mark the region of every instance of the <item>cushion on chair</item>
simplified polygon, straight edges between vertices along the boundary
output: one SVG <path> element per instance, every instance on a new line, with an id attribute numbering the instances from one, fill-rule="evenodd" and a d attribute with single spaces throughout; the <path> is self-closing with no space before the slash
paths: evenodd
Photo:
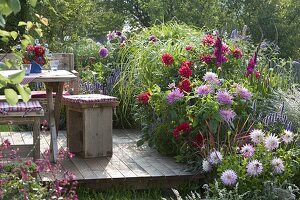
<path id="1" fill-rule="evenodd" d="M 66 103 L 74 103 L 85 104 L 110 103 L 116 103 L 118 102 L 116 97 L 109 96 L 105 95 L 97 94 L 87 94 L 83 95 L 73 95 L 63 96 L 63 102 Z"/>
<path id="2" fill-rule="evenodd" d="M 41 111 L 42 109 L 42 107 L 38 101 L 30 101 L 28 102 L 19 102 L 15 105 L 11 105 L 6 102 L 0 102 L 0 113 L 5 115 L 6 114 L 9 112 L 23 112 L 25 113 L 35 111 Z"/>

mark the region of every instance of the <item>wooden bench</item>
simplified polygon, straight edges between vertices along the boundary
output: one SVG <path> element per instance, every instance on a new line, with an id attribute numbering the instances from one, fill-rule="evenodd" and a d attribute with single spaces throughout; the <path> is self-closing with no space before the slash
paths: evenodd
<path id="1" fill-rule="evenodd" d="M 67 115 L 67 144 L 71 152 L 78 153 L 82 153 L 85 158 L 88 158 L 104 156 L 112 156 L 112 117 L 113 109 L 119 104 L 117 98 L 109 96 L 97 94 L 88 94 L 86 95 L 71 95 L 63 97 L 63 103 L 68 108 L 66 109 Z"/>
<path id="2" fill-rule="evenodd" d="M 12 145 L 12 148 L 18 148 L 23 155 L 28 155 L 29 157 L 33 157 L 34 159 L 35 160 L 40 158 L 40 117 L 44 116 L 44 111 L 42 107 L 38 101 L 20 102 L 19 102 L 15 105 L 10 105 L 6 102 L 1 100 L 0 105 L 0 124 L 33 124 L 33 144 L 27 145 Z"/>

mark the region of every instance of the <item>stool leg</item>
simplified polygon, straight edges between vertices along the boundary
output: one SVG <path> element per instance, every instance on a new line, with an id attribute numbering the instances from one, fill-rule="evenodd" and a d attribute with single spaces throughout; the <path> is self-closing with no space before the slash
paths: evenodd
<path id="1" fill-rule="evenodd" d="M 40 117 L 35 117 L 35 119 L 33 127 L 33 139 L 34 149 L 33 151 L 34 155 L 33 153 L 34 160 L 39 159 L 40 157 Z"/>

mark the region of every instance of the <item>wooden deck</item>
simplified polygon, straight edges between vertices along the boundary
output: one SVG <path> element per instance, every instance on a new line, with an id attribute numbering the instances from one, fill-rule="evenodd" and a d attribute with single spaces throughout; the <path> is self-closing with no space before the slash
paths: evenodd
<path id="1" fill-rule="evenodd" d="M 186 171 L 186 165 L 176 163 L 173 158 L 162 156 L 155 149 L 151 149 L 146 145 L 137 148 L 136 142 L 140 135 L 138 131 L 132 130 L 123 130 L 115 129 L 113 132 L 113 157 L 107 157 L 83 159 L 78 155 L 71 159 L 64 160 L 62 164 L 63 170 L 68 170 L 75 174 L 76 178 L 80 183 L 92 188 L 106 188 L 118 186 L 137 189 L 142 189 L 154 187 L 169 188 L 196 182 L 204 176 L 200 175 L 196 175 Z M 18 132 L 1 132 L 1 138 L 6 138 L 13 142 L 11 144 L 28 144 L 32 143 L 32 134 L 29 132 L 16 133 Z M 41 133 L 41 152 L 49 148 L 50 138 L 49 132 Z M 60 130 L 58 138 L 59 147 L 66 147 L 66 133 Z M 40 178 L 44 181 L 49 180 L 49 176 L 40 174 Z"/>

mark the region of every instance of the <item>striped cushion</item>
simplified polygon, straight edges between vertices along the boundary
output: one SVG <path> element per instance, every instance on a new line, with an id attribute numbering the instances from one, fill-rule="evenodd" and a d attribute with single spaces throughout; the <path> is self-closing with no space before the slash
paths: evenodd
<path id="1" fill-rule="evenodd" d="M 0 113 L 3 114 L 7 114 L 9 112 L 25 112 L 38 111 L 42 110 L 42 107 L 38 101 L 30 101 L 28 102 L 19 102 L 15 105 L 11 105 L 6 102 L 0 102 Z"/>
<path id="2" fill-rule="evenodd" d="M 64 102 L 79 103 L 104 103 L 117 102 L 117 98 L 115 97 L 105 95 L 97 94 L 87 94 L 83 95 L 74 95 L 64 96 L 63 99 Z"/>

